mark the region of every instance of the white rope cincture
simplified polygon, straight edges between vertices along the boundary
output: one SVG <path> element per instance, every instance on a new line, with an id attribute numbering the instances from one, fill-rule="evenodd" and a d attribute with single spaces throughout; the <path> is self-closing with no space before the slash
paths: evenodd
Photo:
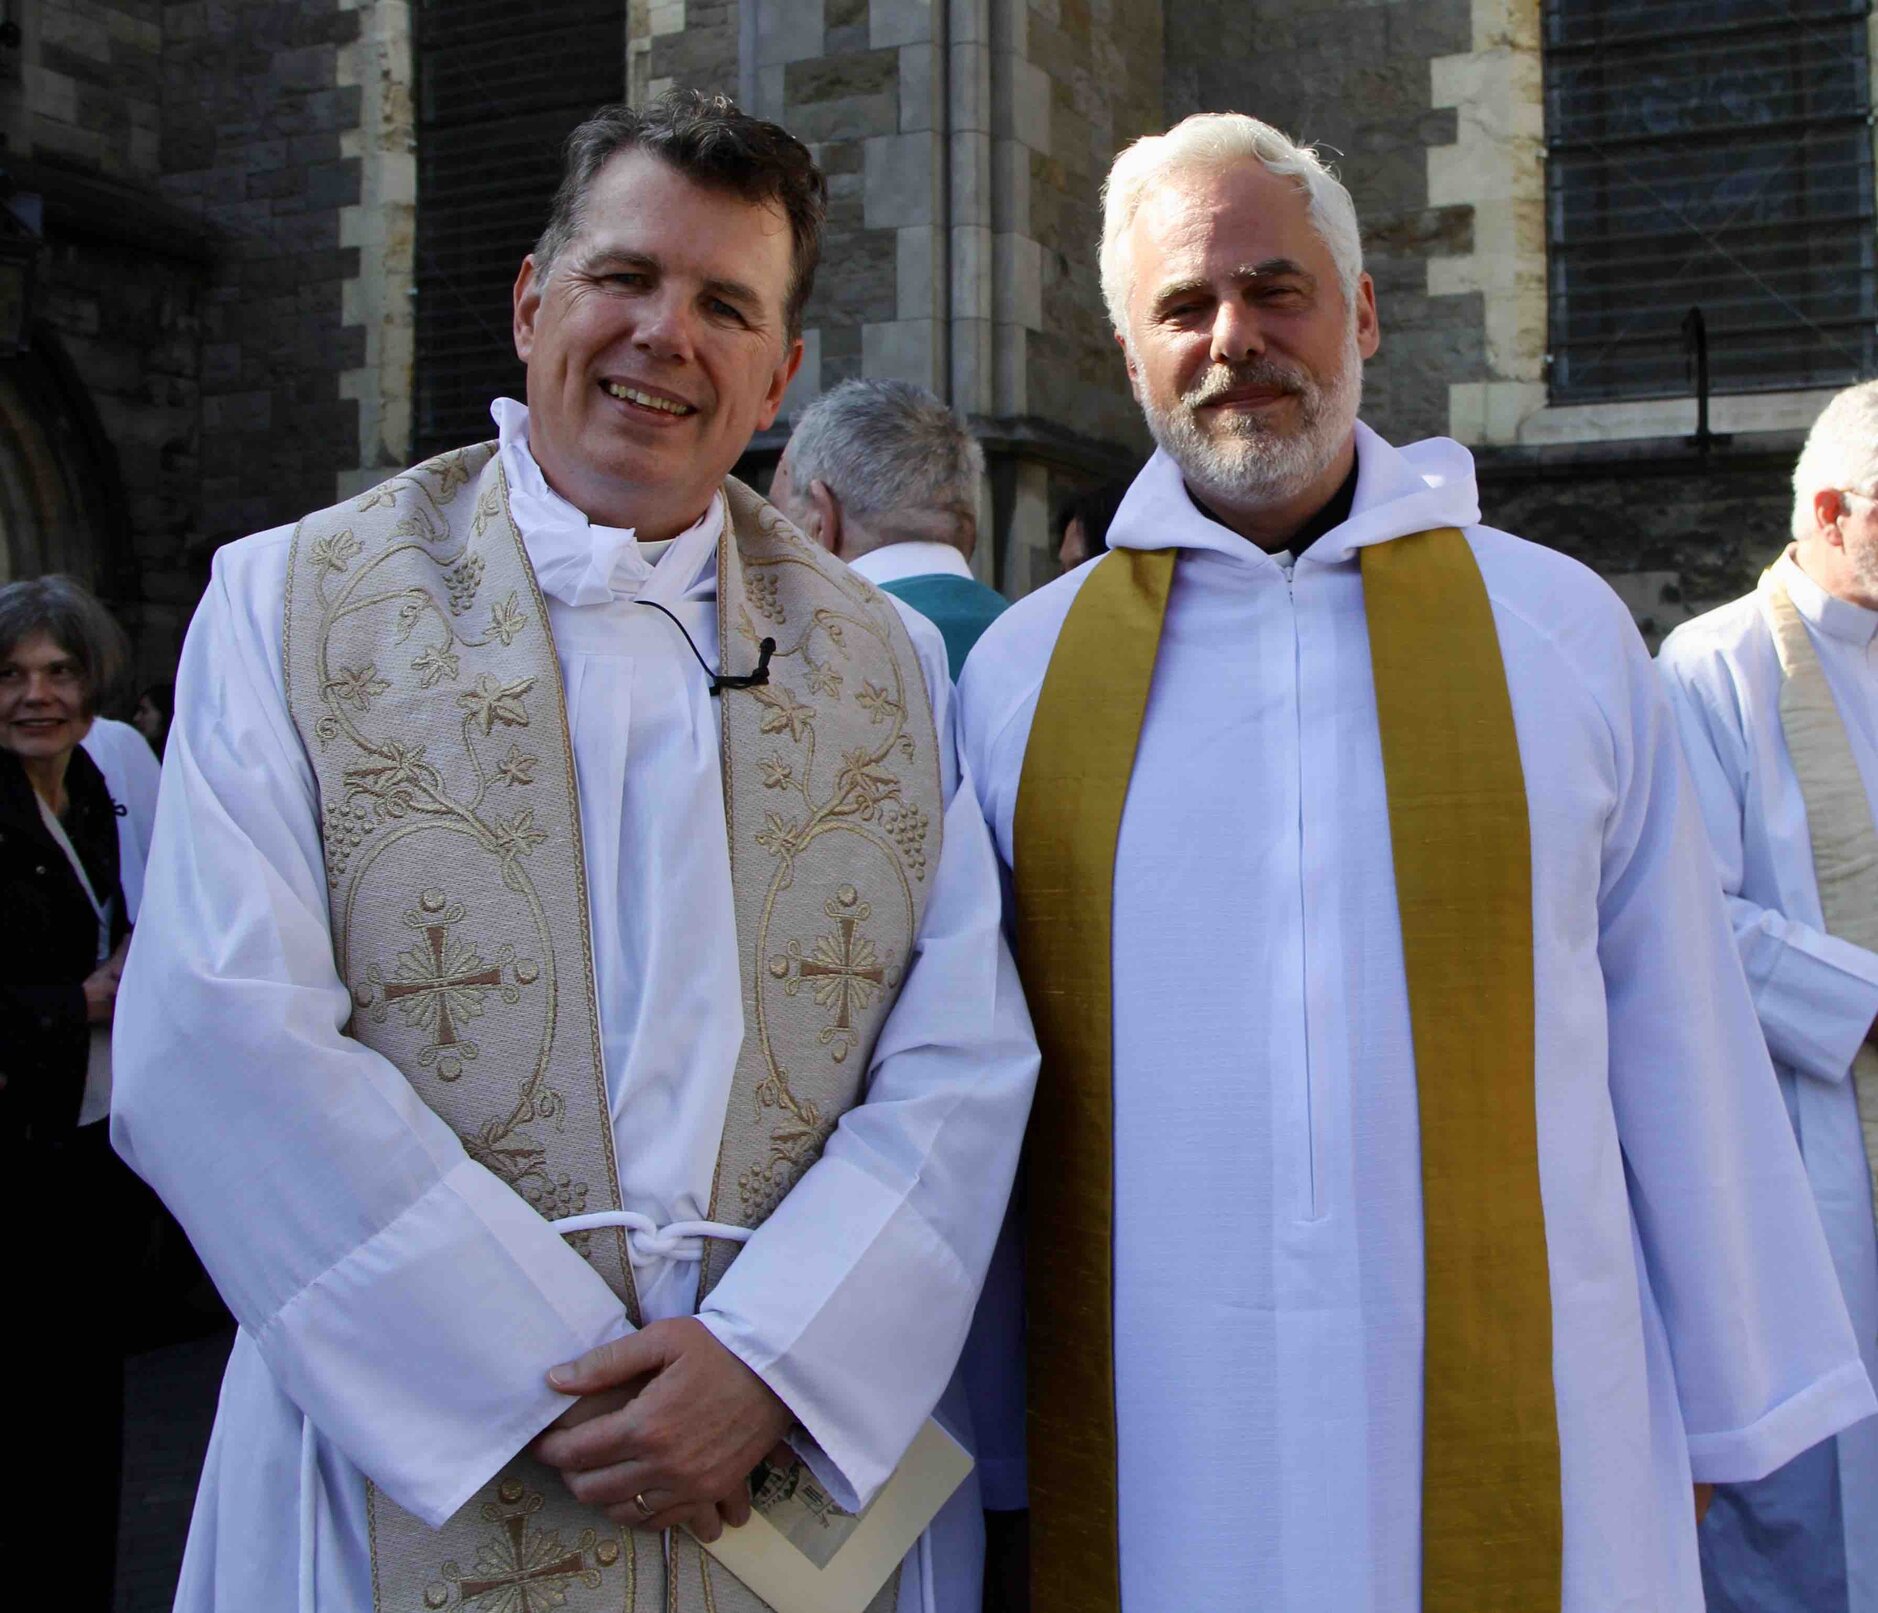
<path id="1" fill-rule="evenodd" d="M 617 1227 L 628 1229 L 628 1247 L 635 1265 L 648 1264 L 656 1260 L 702 1261 L 704 1240 L 717 1239 L 743 1244 L 750 1240 L 753 1229 L 707 1220 L 677 1221 L 662 1226 L 643 1213 L 623 1210 L 585 1213 L 551 1220 L 551 1229 L 563 1234 Z"/>
<path id="2" fill-rule="evenodd" d="M 316 1584 L 316 1562 L 319 1486 L 316 1430 L 310 1419 L 302 1414 L 300 1462 L 298 1593 L 297 1601 L 299 1613 L 317 1613 Z"/>
<path id="3" fill-rule="evenodd" d="M 932 1526 L 930 1522 L 918 1539 L 917 1548 L 921 1574 L 921 1601 L 922 1613 L 938 1613 L 932 1553 Z"/>

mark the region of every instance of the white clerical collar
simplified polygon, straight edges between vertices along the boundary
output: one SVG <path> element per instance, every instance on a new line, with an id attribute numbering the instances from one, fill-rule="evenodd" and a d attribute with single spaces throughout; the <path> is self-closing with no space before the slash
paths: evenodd
<path id="1" fill-rule="evenodd" d="M 640 543 L 633 531 L 596 524 L 549 486 L 528 444 L 528 411 L 524 405 L 510 398 L 497 398 L 490 409 L 498 429 L 499 449 L 508 483 L 511 513 L 544 593 L 570 606 L 599 604 L 621 599 L 658 597 L 668 603 L 684 597 L 714 557 L 725 514 L 723 494 L 715 494 L 700 521 L 668 542 Z"/>
<path id="2" fill-rule="evenodd" d="M 1790 546 L 1775 563 L 1774 570 L 1796 608 L 1809 625 L 1828 636 L 1862 648 L 1868 646 L 1878 632 L 1878 613 L 1830 594 L 1802 569 L 1796 560 L 1794 546 Z"/>
<path id="3" fill-rule="evenodd" d="M 877 586 L 914 577 L 938 574 L 969 578 L 973 575 L 965 556 L 953 545 L 938 542 L 909 540 L 887 544 L 866 553 L 849 562 L 851 568 Z"/>

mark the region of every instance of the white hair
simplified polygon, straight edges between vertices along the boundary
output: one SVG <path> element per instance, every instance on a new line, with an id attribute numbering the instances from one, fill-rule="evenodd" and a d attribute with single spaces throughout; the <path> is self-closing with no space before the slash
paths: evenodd
<path id="1" fill-rule="evenodd" d="M 1312 147 L 1299 145 L 1271 125 L 1240 113 L 1203 113 L 1190 116 L 1163 135 L 1138 138 L 1115 158 L 1103 187 L 1103 229 L 1100 256 L 1102 290 L 1113 329 L 1127 338 L 1127 306 L 1134 274 L 1127 238 L 1138 209 L 1151 191 L 1183 173 L 1216 171 L 1250 158 L 1273 174 L 1293 179 L 1308 201 L 1308 216 L 1333 258 L 1346 300 L 1353 303 L 1363 265 L 1360 231 L 1351 195 Z"/>
<path id="2" fill-rule="evenodd" d="M 1853 491 L 1871 494 L 1878 479 L 1878 381 L 1867 381 L 1842 390 L 1829 402 L 1813 424 L 1793 472 L 1794 500 L 1791 529 L 1796 542 L 1814 536 L 1817 526 L 1813 510 L 1814 495 L 1823 490 Z"/>

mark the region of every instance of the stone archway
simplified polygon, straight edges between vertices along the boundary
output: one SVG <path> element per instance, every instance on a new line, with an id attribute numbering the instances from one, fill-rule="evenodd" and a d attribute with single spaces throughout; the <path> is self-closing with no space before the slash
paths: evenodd
<path id="1" fill-rule="evenodd" d="M 0 361 L 0 582 L 57 571 L 69 573 L 106 599 L 115 596 L 125 519 L 123 495 L 115 462 L 90 399 L 52 334 L 42 327 L 35 330 L 27 352 Z"/>

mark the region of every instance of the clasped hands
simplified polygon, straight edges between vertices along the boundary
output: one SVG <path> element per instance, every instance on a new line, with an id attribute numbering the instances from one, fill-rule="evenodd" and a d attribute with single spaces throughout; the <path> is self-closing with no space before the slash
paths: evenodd
<path id="1" fill-rule="evenodd" d="M 748 1476 L 794 1422 L 793 1415 L 767 1385 L 693 1317 L 658 1321 L 549 1371 L 549 1385 L 575 1401 L 532 1445 L 533 1455 L 558 1470 L 575 1499 L 601 1509 L 616 1522 L 653 1531 L 683 1525 L 707 1543 L 749 1520 Z"/>

